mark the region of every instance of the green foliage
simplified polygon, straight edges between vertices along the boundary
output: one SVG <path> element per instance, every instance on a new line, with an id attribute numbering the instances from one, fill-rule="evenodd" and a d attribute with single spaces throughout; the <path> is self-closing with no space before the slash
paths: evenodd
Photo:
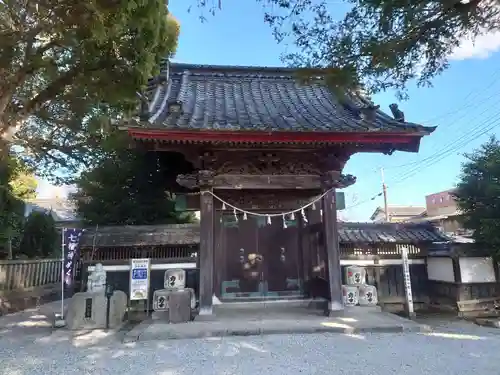
<path id="1" fill-rule="evenodd" d="M 30 171 L 22 162 L 11 155 L 7 154 L 4 158 L 0 159 L 0 249 L 6 253 L 9 246 L 14 249 L 18 246 L 23 225 L 25 205 L 23 200 L 34 198 L 36 195 L 37 182 L 33 175 Z"/>
<path id="2" fill-rule="evenodd" d="M 15 197 L 24 201 L 36 198 L 36 191 L 38 183 L 34 175 L 28 167 L 22 161 L 14 157 L 12 157 L 9 159 L 11 175 L 9 180 L 9 184 L 12 192 Z"/>
<path id="3" fill-rule="evenodd" d="M 82 174 L 81 178 L 77 182 L 78 191 L 73 196 L 77 208 L 77 212 L 87 225 L 137 225 L 160 224 L 183 223 L 192 221 L 192 216 L 175 212 L 175 203 L 172 196 L 167 191 L 175 185 L 175 178 L 178 173 L 185 173 L 188 166 L 178 154 L 147 152 L 126 147 L 125 140 L 119 135 L 115 135 L 110 138 L 108 145 L 111 149 L 96 167 Z"/>
<path id="4" fill-rule="evenodd" d="M 462 171 L 456 192 L 456 197 L 459 208 L 463 211 L 464 224 L 466 228 L 474 230 L 473 236 L 477 244 L 487 249 L 491 250 L 493 256 L 500 260 L 500 144 L 498 140 L 493 137 L 486 143 L 477 150 L 467 156 L 467 160 L 462 167 Z"/>
<path id="5" fill-rule="evenodd" d="M 24 226 L 21 240 L 18 251 L 16 253 L 22 254 L 30 258 L 40 257 L 39 258 L 47 257 L 53 254 L 56 249 L 59 237 L 56 228 L 54 219 L 50 213 L 39 212 L 33 211 L 28 217 Z"/>
<path id="6" fill-rule="evenodd" d="M 91 166 L 94 151 L 112 127 L 130 119 L 134 115 L 138 106 L 137 92 L 143 91 L 149 78 L 155 75 L 162 59 L 172 56 L 176 48 L 179 29 L 177 21 L 169 16 L 164 0 L 103 1 L 97 0 L 79 2 L 64 0 L 48 0 L 36 1 L 6 0 L 0 2 L 0 76 L 2 80 L 0 87 L 0 139 L 12 141 L 24 150 L 23 156 L 29 165 L 38 167 L 36 173 L 54 177 L 54 169 L 62 167 L 66 175 Z"/>
<path id="7" fill-rule="evenodd" d="M 284 56 L 284 60 L 292 66 L 326 69 L 318 75 L 325 77 L 329 86 L 336 90 L 339 85 L 352 89 L 364 88 L 369 94 L 390 88 L 396 90 L 400 98 L 404 98 L 408 82 L 414 80 L 421 86 L 431 85 L 432 79 L 448 68 L 448 56 L 464 37 L 474 38 L 485 33 L 500 30 L 500 2 L 496 0 L 446 0 L 442 1 L 428 0 L 345 0 L 345 8 L 340 5 L 335 6 L 336 11 L 346 10 L 345 18 L 339 19 L 328 12 L 333 8 L 330 0 L 259 0 L 266 8 L 265 21 L 270 24 L 278 42 L 290 38 L 295 42 L 298 51 Z M 217 5 L 212 1 L 212 10 Z M 208 3 L 201 0 L 197 3 Z"/>

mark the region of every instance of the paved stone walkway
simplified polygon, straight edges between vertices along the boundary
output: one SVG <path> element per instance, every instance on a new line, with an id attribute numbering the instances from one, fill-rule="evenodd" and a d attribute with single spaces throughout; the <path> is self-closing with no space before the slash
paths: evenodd
<path id="1" fill-rule="evenodd" d="M 0 375 L 8 375 L 117 374 L 191 375 L 198 373 L 206 375 L 234 374 L 251 375 L 279 375 L 283 374 L 326 375 L 384 375 L 393 374 L 416 375 L 460 375 L 497 374 L 500 367 L 500 330 L 482 327 L 462 321 L 424 320 L 428 324 L 433 324 L 436 329 L 433 333 L 372 334 L 337 334 L 279 335 L 140 342 L 125 344 L 115 335 L 101 331 L 72 333 L 62 330 L 53 331 L 46 327 L 19 323 L 42 320 L 38 311 L 0 318 Z"/>
<path id="2" fill-rule="evenodd" d="M 227 336 L 241 336 L 297 333 L 301 334 L 324 333 L 358 333 L 389 332 L 393 333 L 410 332 L 426 332 L 431 331 L 429 327 L 392 314 L 380 311 L 380 307 L 363 307 L 359 306 L 346 308 L 345 313 L 341 318 L 326 317 L 317 310 L 312 310 L 304 306 L 295 306 L 275 304 L 259 307 L 240 308 L 223 306 L 217 306 L 213 319 L 208 321 L 197 321 L 181 324 L 168 324 L 161 320 L 151 320 L 143 322 L 126 334 L 125 342 L 190 338 L 222 337 Z"/>

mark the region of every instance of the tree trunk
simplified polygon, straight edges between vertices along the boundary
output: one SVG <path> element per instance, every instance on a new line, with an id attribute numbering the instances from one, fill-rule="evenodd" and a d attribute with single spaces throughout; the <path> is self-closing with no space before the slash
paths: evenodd
<path id="1" fill-rule="evenodd" d="M 7 242 L 8 250 L 8 260 L 12 260 L 13 258 L 12 243 L 12 239 L 9 235 L 8 244 Z"/>

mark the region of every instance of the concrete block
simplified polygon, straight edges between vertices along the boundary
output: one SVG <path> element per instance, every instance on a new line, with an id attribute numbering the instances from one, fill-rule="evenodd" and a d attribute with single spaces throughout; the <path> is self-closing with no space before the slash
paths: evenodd
<path id="1" fill-rule="evenodd" d="M 113 294 L 110 299 L 110 309 L 109 328 L 115 329 L 120 327 L 123 323 L 126 311 L 127 311 L 127 303 L 128 299 L 126 293 L 120 290 L 116 290 Z"/>
<path id="2" fill-rule="evenodd" d="M 153 298 L 153 311 L 167 311 L 169 308 L 169 299 L 171 294 L 180 291 L 187 291 L 190 295 L 190 301 L 191 309 L 194 309 L 196 306 L 196 299 L 194 289 L 189 288 L 181 289 L 170 288 L 168 289 L 162 289 L 154 291 Z"/>
<path id="3" fill-rule="evenodd" d="M 169 323 L 180 323 L 189 322 L 191 319 L 191 292 L 188 290 L 181 290 L 177 291 L 172 291 L 169 296 Z"/>

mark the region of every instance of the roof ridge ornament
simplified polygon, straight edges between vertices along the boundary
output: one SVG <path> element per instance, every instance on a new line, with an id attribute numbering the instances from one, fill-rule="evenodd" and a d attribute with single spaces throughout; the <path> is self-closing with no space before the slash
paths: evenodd
<path id="1" fill-rule="evenodd" d="M 403 110 L 402 112 L 398 107 L 398 104 L 394 103 L 393 103 L 389 105 L 389 107 L 392 113 L 394 118 L 396 121 L 404 123 L 405 122 L 405 118 Z"/>

